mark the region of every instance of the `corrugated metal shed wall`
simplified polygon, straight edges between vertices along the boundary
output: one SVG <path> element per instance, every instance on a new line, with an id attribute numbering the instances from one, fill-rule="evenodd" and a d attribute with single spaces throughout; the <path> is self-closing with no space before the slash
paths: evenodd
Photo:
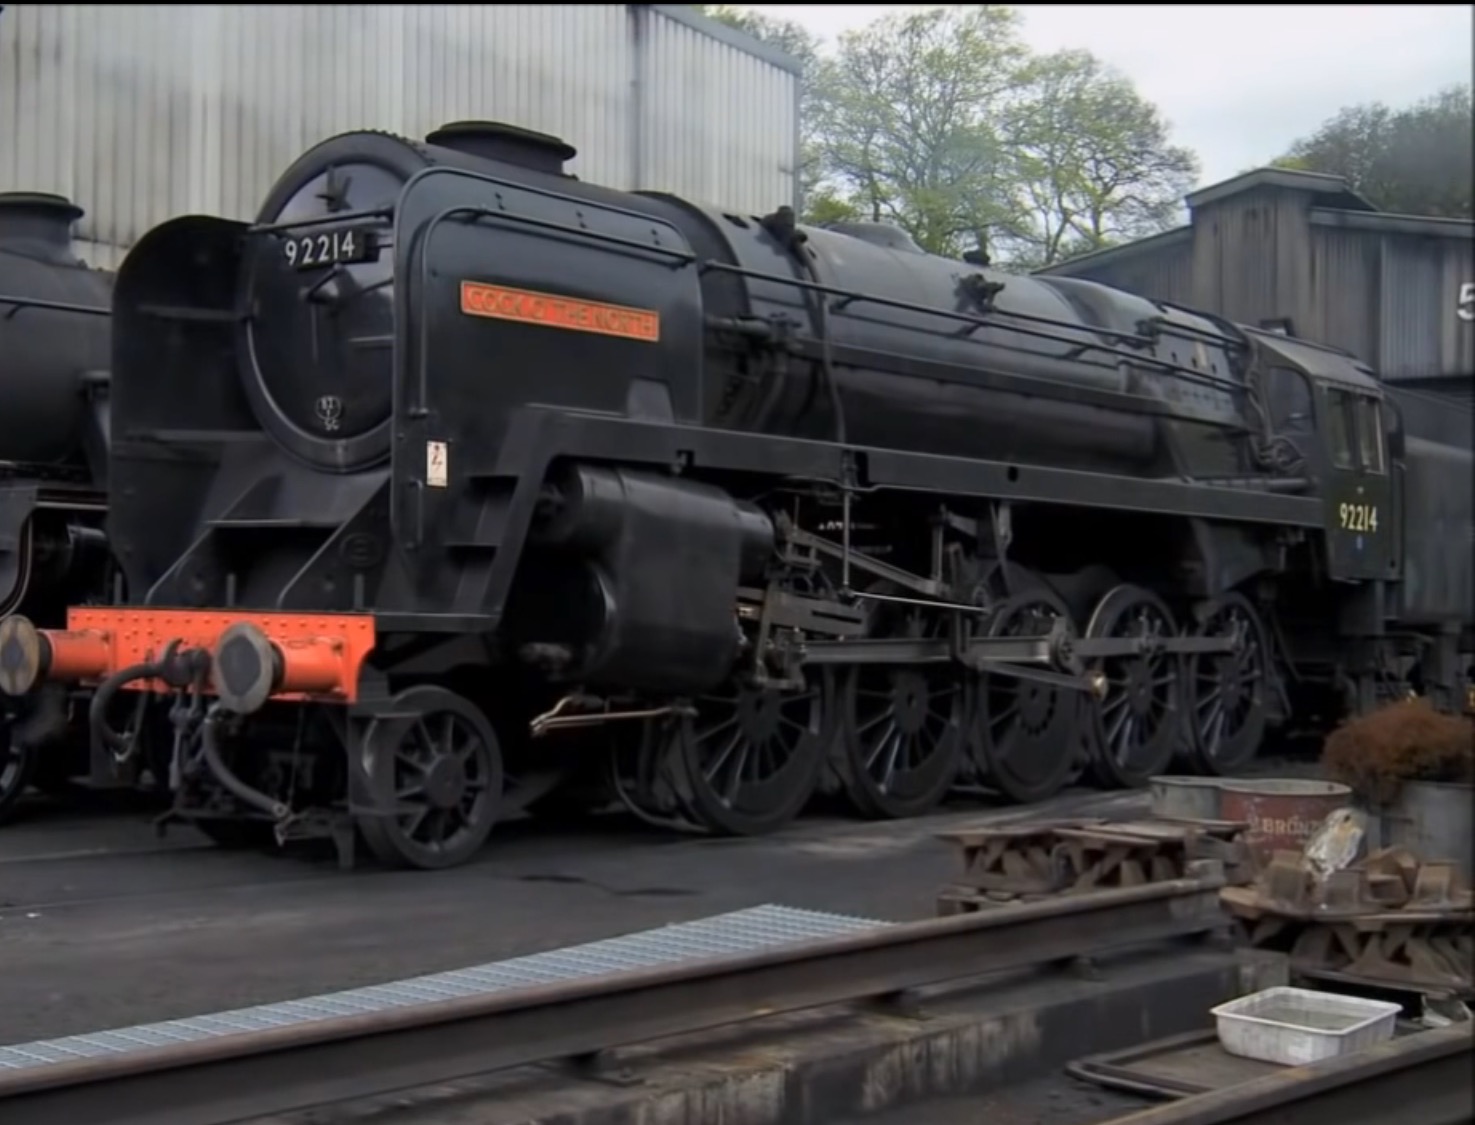
<path id="1" fill-rule="evenodd" d="M 78 228 L 79 249 L 96 265 L 112 266 L 145 230 L 174 215 L 196 211 L 247 219 L 280 173 L 308 146 L 345 129 L 378 128 L 419 138 L 449 119 L 493 118 L 560 135 L 580 150 L 570 169 L 582 178 L 616 187 L 664 189 L 746 213 L 761 213 L 794 199 L 797 75 L 771 59 L 740 48 L 736 35 L 671 7 L 658 5 L 180 5 L 6 5 L 0 22 L 0 189 L 65 193 L 89 212 Z"/>
<path id="2" fill-rule="evenodd" d="M 1068 269 L 1057 267 L 1038 271 L 1044 276 L 1069 276 L 1122 288 L 1150 299 L 1181 302 L 1193 291 L 1193 237 L 1190 228 L 1181 228 L 1133 245 L 1133 252 L 1119 256 L 1103 255 L 1094 265 L 1089 257 L 1079 260 Z"/>
<path id="3" fill-rule="evenodd" d="M 668 184 L 681 183 L 686 194 L 747 214 L 767 214 L 780 204 L 794 204 L 798 125 L 798 86 L 793 76 L 754 56 L 743 54 L 656 9 L 650 10 L 648 66 L 637 186 L 670 190 Z M 721 145 L 711 142 L 714 132 L 724 137 Z"/>
<path id="4" fill-rule="evenodd" d="M 1319 339 L 1307 330 L 1304 301 L 1309 287 L 1310 263 L 1306 250 L 1306 209 L 1303 194 L 1271 188 L 1251 190 L 1225 198 L 1195 211 L 1192 224 L 1194 232 L 1194 303 L 1239 322 L 1255 325 L 1274 318 L 1291 317 L 1298 332 Z"/>
<path id="5" fill-rule="evenodd" d="M 1248 325 L 1289 316 L 1298 335 L 1350 351 L 1391 381 L 1475 376 L 1475 325 L 1456 314 L 1461 285 L 1475 282 L 1475 230 L 1472 224 L 1313 207 L 1308 192 L 1259 188 L 1219 199 L 1194 213 L 1191 241 L 1172 235 L 1050 267 L 1042 274 L 1080 277 L 1201 308 Z"/>
<path id="6" fill-rule="evenodd" d="M 1295 324 L 1297 331 L 1323 342 L 1335 344 L 1365 360 L 1378 354 L 1379 314 L 1378 280 L 1381 242 L 1355 230 L 1324 228 L 1313 230 L 1311 236 L 1309 282 L 1311 292 L 1308 298 L 1309 320 Z"/>
<path id="7" fill-rule="evenodd" d="M 1475 325 L 1457 317 L 1458 296 L 1462 283 L 1475 282 L 1475 243 L 1468 239 L 1422 238 L 1385 234 L 1381 238 L 1381 274 L 1379 280 L 1382 298 L 1377 365 L 1388 379 L 1419 378 L 1440 374 L 1465 373 L 1475 375 Z"/>

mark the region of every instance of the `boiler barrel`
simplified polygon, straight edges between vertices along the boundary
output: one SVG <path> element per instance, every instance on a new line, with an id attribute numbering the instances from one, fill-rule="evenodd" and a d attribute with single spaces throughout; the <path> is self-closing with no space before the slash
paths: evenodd
<path id="1" fill-rule="evenodd" d="M 1154 416 L 1131 408 L 1137 380 L 1096 324 L 1060 290 L 1037 278 L 989 274 L 970 264 L 829 230 L 806 228 L 802 252 L 786 247 L 755 222 L 690 208 L 707 219 L 706 230 L 692 230 L 700 252 L 717 234 L 738 273 L 709 270 L 704 282 L 709 316 L 741 316 L 756 324 L 796 323 L 812 341 L 828 341 L 828 362 L 850 442 L 886 448 L 1068 467 L 1145 472 L 1162 455 Z M 707 365 L 708 425 L 825 439 L 837 436 L 830 392 L 816 383 L 811 363 L 792 364 L 774 377 L 755 371 L 735 372 L 716 355 Z M 1144 318 L 1157 312 L 1148 303 L 1123 295 Z"/>
<path id="2" fill-rule="evenodd" d="M 80 264 L 71 251 L 71 226 L 83 212 L 63 197 L 34 193 L 0 193 L 0 384 L 5 388 L 0 418 L 0 461 L 45 464 L 63 463 L 78 456 L 86 403 L 83 380 L 90 374 L 109 367 L 111 275 Z"/>

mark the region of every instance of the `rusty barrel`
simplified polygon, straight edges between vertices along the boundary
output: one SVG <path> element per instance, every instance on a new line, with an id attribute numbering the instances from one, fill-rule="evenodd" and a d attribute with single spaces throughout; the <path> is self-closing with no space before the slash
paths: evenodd
<path id="1" fill-rule="evenodd" d="M 1351 802 L 1351 790 L 1347 786 L 1328 781 L 1292 779 L 1257 779 L 1227 782 L 1221 786 L 1221 806 L 1223 819 L 1248 823 L 1246 842 L 1250 849 L 1267 859 L 1275 850 L 1301 850 L 1329 813 Z"/>

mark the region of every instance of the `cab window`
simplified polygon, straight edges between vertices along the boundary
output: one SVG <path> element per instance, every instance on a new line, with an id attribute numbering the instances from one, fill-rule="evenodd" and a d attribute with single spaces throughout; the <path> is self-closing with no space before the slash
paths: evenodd
<path id="1" fill-rule="evenodd" d="M 1273 367 L 1269 373 L 1269 408 L 1273 429 L 1280 434 L 1302 434 L 1314 432 L 1312 391 L 1309 383 L 1301 372 L 1285 367 Z"/>
<path id="2" fill-rule="evenodd" d="M 1380 474 L 1385 473 L 1384 442 L 1380 404 L 1377 399 L 1367 396 L 1358 396 L 1356 406 L 1359 453 L 1363 469 L 1369 473 Z"/>
<path id="3" fill-rule="evenodd" d="M 1354 451 L 1353 396 L 1341 389 L 1327 388 L 1327 414 L 1323 428 L 1328 450 L 1334 466 L 1339 469 L 1350 470 L 1355 468 Z"/>

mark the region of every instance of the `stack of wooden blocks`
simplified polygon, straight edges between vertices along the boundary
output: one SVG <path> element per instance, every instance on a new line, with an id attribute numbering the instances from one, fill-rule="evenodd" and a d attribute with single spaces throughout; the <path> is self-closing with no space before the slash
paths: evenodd
<path id="1" fill-rule="evenodd" d="M 1116 822 L 1094 819 L 1038 821 L 941 834 L 961 852 L 963 872 L 939 895 L 938 913 L 948 915 L 1047 898 L 1193 877 L 1195 861 L 1212 860 L 1222 865 L 1228 883 L 1246 882 L 1252 874 L 1242 836 L 1246 826 L 1237 822 L 1160 820 Z"/>
<path id="2" fill-rule="evenodd" d="M 1279 851 L 1250 885 L 1223 888 L 1220 899 L 1252 946 L 1289 953 L 1291 971 L 1308 978 L 1420 992 L 1432 996 L 1466 999 L 1473 995 L 1472 967 L 1475 963 L 1475 917 L 1471 894 L 1454 862 L 1424 860 L 1403 848 L 1386 848 L 1344 869 L 1322 874 L 1297 851 Z"/>

